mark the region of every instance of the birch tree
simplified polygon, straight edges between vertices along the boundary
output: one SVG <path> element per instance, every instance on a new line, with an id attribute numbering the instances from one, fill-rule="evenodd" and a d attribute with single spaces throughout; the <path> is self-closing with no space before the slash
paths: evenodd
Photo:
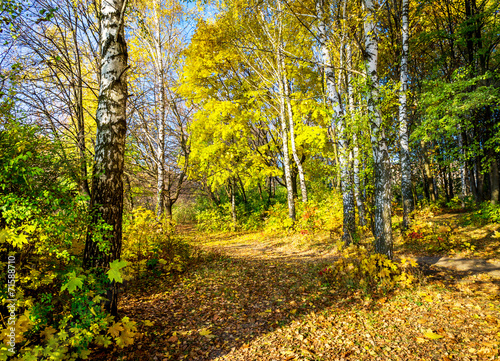
<path id="1" fill-rule="evenodd" d="M 387 255 L 391 259 L 393 255 L 393 248 L 391 214 L 391 202 L 392 198 L 391 185 L 391 173 L 390 175 L 391 164 L 388 150 L 388 146 L 379 106 L 379 81 L 377 65 L 378 65 L 378 32 L 376 24 L 377 15 L 375 5 L 372 0 L 363 0 L 365 13 L 364 24 L 365 48 L 367 80 L 367 96 L 370 127 L 371 129 L 371 142 L 374 161 L 374 181 L 375 185 L 374 194 L 374 222 L 373 229 L 375 240 L 375 252 Z"/>
<path id="2" fill-rule="evenodd" d="M 335 75 L 335 69 L 331 63 L 330 52 L 328 48 L 324 9 L 324 0 L 316 0 L 316 9 L 318 25 L 316 29 L 318 42 L 319 42 L 321 58 L 326 84 L 327 99 L 332 107 L 334 113 L 331 126 L 335 129 L 338 136 L 339 160 L 341 179 L 341 188 L 343 199 L 343 241 L 347 246 L 352 242 L 355 231 L 355 215 L 354 196 L 352 172 L 349 160 L 349 144 L 345 134 L 345 127 L 346 115 L 345 110 L 342 104 L 342 99 Z"/>
<path id="3" fill-rule="evenodd" d="M 143 157 L 148 158 L 148 165 L 154 168 L 156 183 L 156 212 L 158 219 L 164 214 L 171 218 L 173 205 L 179 197 L 186 179 L 186 169 L 188 164 L 187 125 L 190 110 L 186 108 L 184 99 L 177 94 L 176 89 L 179 85 L 178 76 L 180 55 L 184 48 L 186 28 L 189 23 L 188 15 L 179 2 L 170 0 L 164 1 L 157 0 L 150 2 L 135 2 L 134 20 L 131 24 L 134 36 L 131 42 L 131 62 L 135 67 L 135 71 L 142 75 L 134 77 L 132 85 L 141 96 L 133 101 L 134 115 L 131 119 L 132 125 L 131 130 Z M 179 166 L 180 157 L 184 159 L 183 165 Z M 184 17 L 185 24 L 181 24 Z"/>
<path id="4" fill-rule="evenodd" d="M 123 175 L 126 129 L 127 131 L 126 106 L 128 93 L 126 75 L 127 67 L 127 46 L 124 33 L 124 15 L 126 4 L 126 0 L 102 0 L 100 7 L 101 31 L 99 40 L 101 53 L 99 98 L 96 116 L 97 124 L 91 198 L 92 224 L 87 235 L 84 254 L 84 264 L 86 268 L 94 268 L 107 269 L 111 261 L 119 259 L 121 255 L 122 236 L 123 190 Z M 116 315 L 118 298 L 116 286 L 113 282 L 108 293 L 108 302 L 105 307 L 111 314 Z M 110 230 L 105 233 L 104 241 L 99 239 L 97 225 L 100 221 L 106 224 Z"/>
<path id="5" fill-rule="evenodd" d="M 413 196 L 411 188 L 411 166 L 409 154 L 408 133 L 407 95 L 408 87 L 408 61 L 409 39 L 409 0 L 402 0 L 402 51 L 400 77 L 401 84 L 399 97 L 400 147 L 401 175 L 401 186 L 403 205 L 403 229 L 409 228 L 410 220 L 409 216 L 414 208 Z"/>

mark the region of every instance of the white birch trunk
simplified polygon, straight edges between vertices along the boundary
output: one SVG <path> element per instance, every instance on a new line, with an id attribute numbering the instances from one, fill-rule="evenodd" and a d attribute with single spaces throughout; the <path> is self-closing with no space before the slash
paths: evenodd
<path id="1" fill-rule="evenodd" d="M 372 0 L 363 0 L 366 13 L 364 23 L 366 61 L 368 93 L 368 105 L 369 119 L 371 130 L 371 139 L 374 162 L 375 183 L 374 198 L 374 224 L 373 228 L 375 240 L 374 244 L 376 253 L 386 254 L 389 258 L 393 258 L 393 247 L 391 213 L 391 200 L 392 198 L 390 173 L 391 165 L 388 150 L 387 141 L 382 124 L 382 119 L 379 107 L 379 83 L 377 66 L 378 62 L 378 40 L 375 20 L 376 16 L 374 5 Z"/>
<path id="2" fill-rule="evenodd" d="M 101 51 L 100 84 L 98 106 L 96 115 L 97 127 L 92 185 L 91 209 L 93 213 L 93 222 L 94 226 L 100 219 L 111 226 L 112 230 L 106 238 L 109 242 L 109 251 L 104 252 L 94 240 L 92 226 L 88 231 L 84 256 L 84 264 L 86 268 L 100 267 L 105 269 L 109 267 L 109 262 L 120 258 L 122 241 L 123 183 L 122 177 L 123 173 L 126 131 L 127 127 L 126 116 L 127 86 L 126 74 L 127 66 L 127 47 L 124 34 L 123 24 L 124 0 L 102 0 L 100 9 L 101 15 L 101 32 L 100 37 Z M 114 284 L 110 291 L 106 307 L 112 314 L 117 315 L 117 293 Z"/>
<path id="3" fill-rule="evenodd" d="M 352 242 L 355 231 L 355 214 L 354 197 L 349 159 L 348 160 L 349 145 L 345 137 L 345 113 L 341 103 L 341 98 L 338 90 L 334 67 L 331 65 L 330 54 L 327 45 L 327 39 L 326 28 L 323 9 L 324 4 L 323 0 L 316 0 L 316 6 L 317 16 L 319 22 L 317 28 L 317 36 L 319 43 L 326 81 L 327 89 L 327 98 L 334 110 L 334 116 L 332 120 L 332 128 L 335 128 L 338 138 L 339 158 L 339 162 L 341 177 L 341 189 L 343 197 L 343 235 L 342 239 L 346 246 Z"/>
<path id="4" fill-rule="evenodd" d="M 291 169 L 288 145 L 288 127 L 286 119 L 286 102 L 284 77 L 283 76 L 285 70 L 283 66 L 284 62 L 284 56 L 282 46 L 282 19 L 280 18 L 278 26 L 278 37 L 276 45 L 277 78 L 279 87 L 279 97 L 281 132 L 283 151 L 283 162 L 287 192 L 287 201 L 289 217 L 295 223 L 296 217 L 295 202 L 293 192 Z M 278 0 L 278 12 L 281 17 L 281 10 L 282 12 L 281 4 L 281 0 Z"/>
<path id="5" fill-rule="evenodd" d="M 408 86 L 408 73 L 409 27 L 409 22 L 408 18 L 409 14 L 409 0 L 402 0 L 402 52 L 400 77 L 401 85 L 399 98 L 400 146 L 401 176 L 401 186 L 403 206 L 403 229 L 407 229 L 410 224 L 410 214 L 414 209 L 414 202 L 411 187 L 411 166 L 409 153 L 408 134 L 407 94 Z"/>
<path id="6" fill-rule="evenodd" d="M 285 104 L 285 99 L 283 79 L 279 79 L 279 98 L 280 114 L 279 114 L 281 126 L 282 149 L 283 153 L 283 163 L 285 176 L 285 180 L 287 191 L 287 200 L 289 217 L 294 223 L 296 219 L 295 202 L 293 195 L 293 191 L 291 171 L 289 154 L 288 143 L 288 128 L 286 119 Z M 281 49 L 278 49 L 278 61 L 282 55 L 281 53 Z M 278 72 L 282 71 L 281 69 L 281 65 L 278 65 Z"/>
<path id="7" fill-rule="evenodd" d="M 287 105 L 291 145 L 292 155 L 294 160 L 297 167 L 300 185 L 302 202 L 306 203 L 308 201 L 307 190 L 302 162 L 299 159 L 296 147 L 295 140 L 293 113 L 290 96 L 290 90 L 288 84 L 288 79 L 284 59 L 282 56 L 282 62 L 283 78 L 285 94 L 285 98 Z"/>

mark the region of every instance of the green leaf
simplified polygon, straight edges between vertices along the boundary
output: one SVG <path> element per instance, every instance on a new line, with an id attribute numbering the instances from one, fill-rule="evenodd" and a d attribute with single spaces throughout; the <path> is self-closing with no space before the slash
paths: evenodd
<path id="1" fill-rule="evenodd" d="M 121 261 L 117 259 L 112 262 L 110 262 L 110 268 L 107 273 L 109 280 L 113 282 L 113 281 L 122 283 L 123 281 L 122 275 L 120 270 L 126 266 L 127 266 L 128 262 L 126 261 Z"/>
<path id="2" fill-rule="evenodd" d="M 61 292 L 67 289 L 70 294 L 71 294 L 78 288 L 82 289 L 84 277 L 77 277 L 75 273 L 75 271 L 68 273 L 69 278 L 68 282 L 61 287 Z"/>

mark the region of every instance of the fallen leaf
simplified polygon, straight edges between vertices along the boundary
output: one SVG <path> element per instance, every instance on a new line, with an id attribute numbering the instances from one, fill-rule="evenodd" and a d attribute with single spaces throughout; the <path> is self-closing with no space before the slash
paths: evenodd
<path id="1" fill-rule="evenodd" d="M 429 339 L 433 339 L 433 340 L 442 338 L 444 337 L 440 335 L 435 333 L 431 330 L 429 330 L 424 333 L 424 336 Z"/>

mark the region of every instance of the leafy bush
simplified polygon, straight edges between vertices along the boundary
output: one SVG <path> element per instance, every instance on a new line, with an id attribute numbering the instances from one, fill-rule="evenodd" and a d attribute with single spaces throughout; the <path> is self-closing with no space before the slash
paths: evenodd
<path id="1" fill-rule="evenodd" d="M 415 281 L 415 277 L 408 271 L 412 268 L 417 266 L 414 260 L 403 259 L 400 265 L 389 259 L 385 255 L 377 254 L 369 254 L 366 248 L 358 246 L 352 245 L 343 250 L 341 257 L 332 265 L 327 267 L 320 271 L 320 275 L 327 283 L 340 289 L 349 292 L 357 290 L 361 290 L 365 295 L 373 295 L 379 293 L 385 293 L 399 287 L 410 287 Z"/>
<path id="2" fill-rule="evenodd" d="M 185 267 L 192 254 L 192 249 L 183 239 L 183 238 L 175 233 L 176 224 L 165 216 L 157 222 L 154 212 L 141 208 L 137 208 L 125 220 L 123 234 L 123 258 L 129 261 L 131 265 L 128 268 L 129 273 L 134 272 L 138 275 L 141 276 L 150 272 L 167 275 L 173 272 L 181 272 Z"/>
<path id="3" fill-rule="evenodd" d="M 481 204 L 478 210 L 472 213 L 469 218 L 467 223 L 483 224 L 490 223 L 500 223 L 500 204 L 493 204 L 487 200 Z"/>
<path id="4" fill-rule="evenodd" d="M 229 231 L 234 227 L 229 210 L 230 204 L 226 204 L 221 208 L 218 207 L 206 209 L 196 214 L 197 228 L 204 231 Z"/>
<path id="5" fill-rule="evenodd" d="M 4 123 L 0 135 L 0 234 L 0 278 L 11 280 L 10 287 L 5 283 L 0 284 L 1 311 L 4 316 L 0 324 L 0 360 L 12 359 L 16 360 L 55 359 L 74 360 L 87 357 L 90 343 L 106 346 L 114 342 L 122 346 L 131 344 L 135 325 L 127 319 L 117 322 L 103 310 L 102 303 L 110 279 L 104 275 L 98 277 L 79 267 L 88 222 L 87 199 L 77 195 L 76 184 L 67 165 L 58 155 L 57 146 L 34 127 L 20 125 L 12 121 Z M 120 332 L 114 332 L 118 326 Z"/>
<path id="6" fill-rule="evenodd" d="M 341 229 L 343 217 L 342 214 L 342 199 L 340 194 L 335 192 L 330 192 L 328 196 L 318 201 L 314 199 L 305 204 L 301 202 L 296 202 L 296 222 L 294 226 L 295 230 L 303 233 L 308 232 L 312 233 L 323 230 Z M 265 229 L 271 231 L 281 231 L 291 229 L 293 224 L 288 215 L 288 211 L 287 204 L 275 204 L 268 212 L 268 216 L 265 223 Z"/>

